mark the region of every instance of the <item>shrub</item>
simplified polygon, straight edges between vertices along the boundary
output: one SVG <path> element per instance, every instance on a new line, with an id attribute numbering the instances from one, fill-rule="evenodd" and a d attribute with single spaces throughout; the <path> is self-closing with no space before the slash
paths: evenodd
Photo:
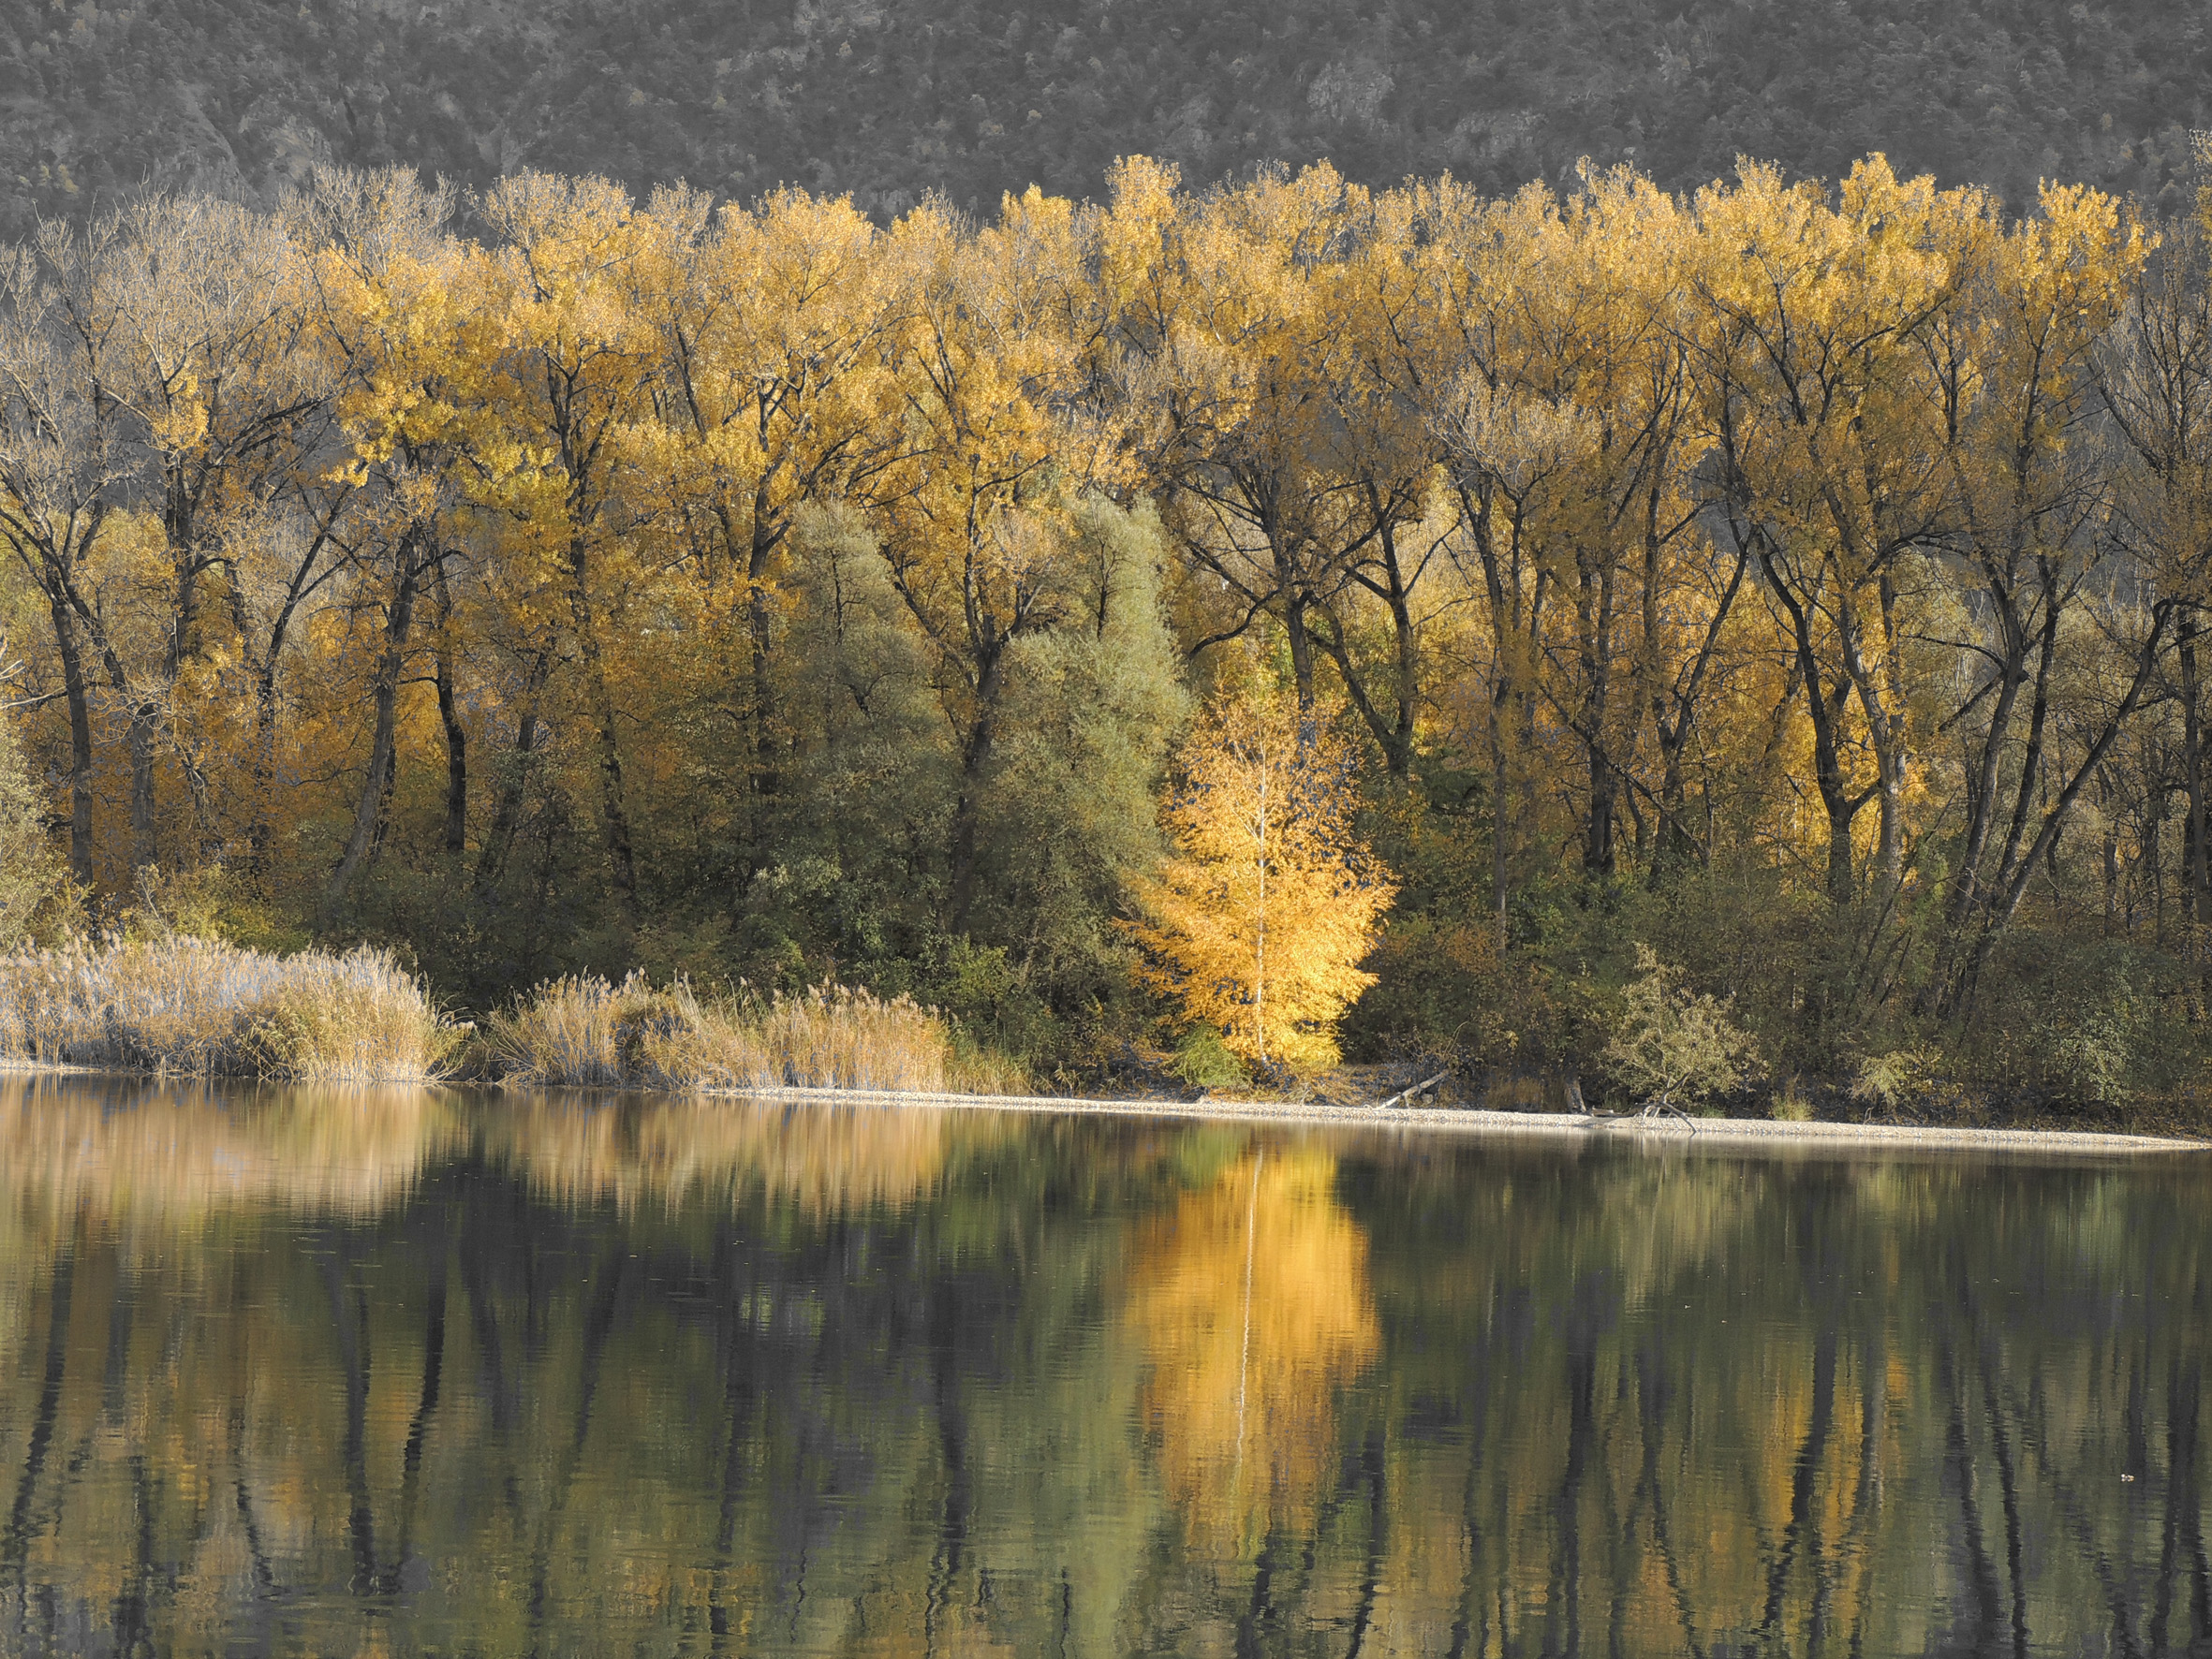
<path id="1" fill-rule="evenodd" d="M 1756 1065 L 1753 1039 L 1734 1022 L 1729 1004 L 1688 991 L 1681 970 L 1665 965 L 1647 946 L 1635 947 L 1640 976 L 1629 986 L 1614 1034 L 1602 1055 L 1609 1069 L 1635 1095 L 1654 1102 L 1679 1105 L 1739 1088 Z"/>
<path id="2" fill-rule="evenodd" d="M 1925 1045 L 1913 1044 L 1860 1060 L 1851 1092 L 1852 1099 L 1892 1112 L 1929 1095 L 1938 1085 L 1939 1055 Z"/>
<path id="3" fill-rule="evenodd" d="M 1187 1084 L 1201 1088 L 1234 1087 L 1248 1081 L 1245 1066 L 1227 1046 L 1217 1028 L 1206 1022 L 1193 1025 L 1179 1041 L 1172 1069 Z"/>
<path id="4" fill-rule="evenodd" d="M 1810 1122 L 1815 1117 L 1814 1104 L 1799 1078 L 1793 1075 L 1784 1079 L 1773 1097 L 1770 1109 L 1770 1116 L 1777 1121 L 1798 1123 Z"/>

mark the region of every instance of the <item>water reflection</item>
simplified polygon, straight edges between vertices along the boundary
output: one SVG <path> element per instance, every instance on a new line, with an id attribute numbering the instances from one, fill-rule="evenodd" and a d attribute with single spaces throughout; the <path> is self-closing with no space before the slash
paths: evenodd
<path id="1" fill-rule="evenodd" d="M 231 1094 L 7 1081 L 0 1106 L 0 1652 L 146 1652 L 960 1653 L 2185 1653 L 2212 1642 L 2205 1514 L 2203 1297 L 2212 1172 L 2188 1162 L 2072 1167 L 1558 1149 L 962 1113 L 811 1113 L 761 1105 Z"/>
<path id="2" fill-rule="evenodd" d="M 1150 1368 L 1143 1398 L 1145 1423 L 1165 1489 L 1197 1544 L 1213 1555 L 1245 1558 L 1271 1533 L 1310 1531 L 1336 1454 L 1335 1410 L 1338 1390 L 1369 1366 L 1379 1343 L 1368 1279 L 1366 1238 L 1334 1196 L 1336 1159 L 1323 1147 L 1309 1144 L 1277 1150 L 1272 1160 L 1263 1146 L 1232 1164 L 1208 1186 L 1184 1196 L 1140 1232 L 1128 1300 L 1131 1329 Z"/>
<path id="3" fill-rule="evenodd" d="M 884 1107 L 637 1095 L 611 1103 L 605 1094 L 547 1092 L 507 1103 L 484 1120 L 484 1146 L 494 1162 L 526 1174 L 534 1192 L 569 1206 L 610 1199 L 627 1212 L 642 1199 L 674 1208 L 758 1182 L 770 1197 L 816 1216 L 876 1204 L 905 1205 L 937 1182 L 956 1150 L 980 1148 L 998 1139 L 1004 1121 L 996 1116 Z"/>

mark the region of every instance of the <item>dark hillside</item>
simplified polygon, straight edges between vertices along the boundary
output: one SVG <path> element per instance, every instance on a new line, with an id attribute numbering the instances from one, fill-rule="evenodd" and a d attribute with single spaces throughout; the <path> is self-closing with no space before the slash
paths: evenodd
<path id="1" fill-rule="evenodd" d="M 1172 158 L 1198 183 L 1272 158 L 1298 164 L 1324 155 L 1370 183 L 1448 170 L 1495 190 L 1559 172 L 1581 155 L 1633 162 L 1671 186 L 1723 174 L 1739 151 L 1827 176 L 1878 148 L 1903 167 L 2026 194 L 2039 175 L 2071 177 L 2159 199 L 2182 187 L 2191 127 L 2212 124 L 2212 50 L 2203 4 L 2171 0 L 2101 7 L 2046 0 L 1408 0 L 1372 7 L 1343 0 L 146 0 L 112 7 L 16 0 L 0 20 L 0 235 L 145 179 L 267 192 L 313 159 L 411 163 L 473 183 L 524 166 L 607 173 L 637 186 L 678 177 L 745 198 L 782 182 L 852 193 L 872 212 L 893 212 L 933 187 L 980 206 L 1034 181 L 1060 194 L 1093 195 L 1113 156 L 1137 151 Z"/>

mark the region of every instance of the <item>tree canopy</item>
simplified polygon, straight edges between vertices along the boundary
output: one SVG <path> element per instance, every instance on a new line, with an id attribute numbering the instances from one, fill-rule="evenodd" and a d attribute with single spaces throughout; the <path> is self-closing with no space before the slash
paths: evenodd
<path id="1" fill-rule="evenodd" d="M 473 223 L 406 170 L 322 169 L 273 213 L 187 193 L 39 229 L 0 261 L 0 607 L 17 734 L 87 921 L 117 916 L 155 869 L 215 890 L 235 932 L 397 943 L 471 1006 L 564 972 L 686 974 L 793 990 L 832 976 L 940 1003 L 975 1036 L 1073 1077 L 1142 1062 L 1198 1020 L 1249 1053 L 1444 1054 L 1473 1071 L 1557 1060 L 1602 1069 L 1644 946 L 1689 995 L 1728 999 L 1774 1075 L 1852 1079 L 1936 1035 L 1973 1089 L 2104 1105 L 2186 1089 L 2198 1063 L 2212 878 L 2201 644 L 2212 565 L 2212 299 L 2200 221 L 2053 184 L 2027 213 L 1871 156 L 1832 190 L 1759 164 L 1690 195 L 1620 167 L 1494 196 L 1445 176 L 1374 192 L 1326 165 L 1193 191 L 1162 161 L 1123 161 L 1098 204 L 1026 191 L 981 219 L 932 200 L 881 226 L 848 198 L 785 190 L 750 205 L 544 172 L 501 180 Z M 1209 801 L 1263 726 L 1320 779 L 1266 835 L 1313 882 L 1289 958 L 1320 1001 L 1240 1036 L 1234 975 L 1138 975 L 1130 931 L 1244 941 Z"/>

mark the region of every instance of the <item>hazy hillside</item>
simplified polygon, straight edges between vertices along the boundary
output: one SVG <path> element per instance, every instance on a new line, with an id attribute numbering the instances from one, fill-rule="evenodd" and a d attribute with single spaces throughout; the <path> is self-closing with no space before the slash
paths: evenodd
<path id="1" fill-rule="evenodd" d="M 1407 0 L 1373 6 L 1339 0 L 151 0 L 117 7 L 22 0 L 0 14 L 0 232 L 142 179 L 237 183 L 258 194 L 317 155 L 363 164 L 401 159 L 473 182 L 524 165 L 605 172 L 636 184 L 680 176 L 742 198 L 786 181 L 851 192 L 871 211 L 894 210 L 932 187 L 981 204 L 1034 181 L 1058 192 L 1094 194 L 1112 157 L 1136 150 L 1173 158 L 1199 183 L 1271 157 L 1297 163 L 1322 155 L 1373 182 L 1447 169 L 1495 188 L 1557 172 L 1580 155 L 1633 160 L 1669 184 L 1696 184 L 1724 171 L 1739 150 L 1827 175 L 1867 149 L 1884 148 L 1903 166 L 1994 183 L 2016 197 L 2048 173 L 2159 197 L 2187 172 L 2187 129 L 2212 123 L 2212 52 L 2203 4 L 2165 0 L 2103 7 L 2051 0 Z"/>

